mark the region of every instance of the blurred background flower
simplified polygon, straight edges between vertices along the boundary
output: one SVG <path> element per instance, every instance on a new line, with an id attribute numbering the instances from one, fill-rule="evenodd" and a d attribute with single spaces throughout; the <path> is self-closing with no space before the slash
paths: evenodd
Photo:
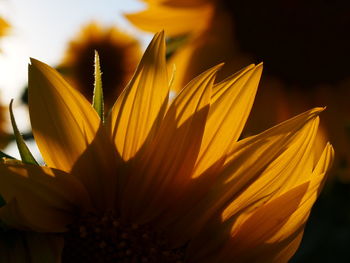
<path id="1" fill-rule="evenodd" d="M 94 51 L 98 51 L 103 71 L 103 89 L 105 100 L 106 112 L 107 114 L 114 102 L 131 78 L 141 57 L 141 49 L 138 40 L 128 34 L 123 32 L 115 26 L 104 27 L 96 22 L 90 22 L 81 28 L 81 31 L 76 35 L 74 39 L 70 41 L 62 61 L 57 68 L 58 70 L 72 86 L 76 88 L 91 102 L 93 96 L 94 70 Z"/>
<path id="2" fill-rule="evenodd" d="M 7 106 L 12 98 L 14 98 L 14 109 L 20 130 L 27 139 L 31 137 L 30 133 L 29 119 L 26 105 L 21 102 L 21 97 L 27 84 L 27 67 L 30 56 L 47 61 L 51 66 L 58 66 L 67 60 L 71 42 L 79 42 L 78 35 L 85 27 L 85 33 L 88 22 L 95 21 L 102 41 L 104 34 L 106 40 L 111 35 L 111 42 L 115 43 L 116 28 L 120 28 L 121 34 L 131 35 L 138 39 L 142 49 L 151 37 L 146 34 L 140 34 L 138 30 L 132 28 L 125 18 L 123 18 L 122 13 L 140 9 L 142 5 L 136 1 L 130 0 L 126 4 L 119 1 L 105 0 L 98 2 L 91 0 L 79 0 L 72 2 L 67 0 L 57 1 L 33 0 L 29 1 L 17 0 L 1 0 L 0 5 L 0 13 L 12 27 L 10 33 L 0 40 L 0 69 L 1 73 L 0 90 L 0 103 Z M 5 151 L 19 158 L 15 145 L 12 141 Z M 133 59 L 136 60 L 141 51 L 137 51 L 127 60 L 132 64 Z M 108 74 L 108 69 L 104 67 L 104 58 L 100 54 L 105 78 Z M 29 146 L 33 152 L 38 153 L 36 145 L 29 141 Z M 13 132 L 9 126 L 5 123 L 5 131 Z M 8 113 L 6 108 L 4 119 L 8 119 Z M 90 67 L 93 68 L 93 52 Z M 82 32 L 79 40 L 84 41 Z M 73 73 L 69 74 L 73 82 Z M 89 40 L 87 33 L 84 40 Z M 123 80 L 128 78 L 123 76 Z"/>
<path id="3" fill-rule="evenodd" d="M 7 34 L 9 30 L 10 26 L 6 20 L 4 18 L 0 17 L 0 37 L 2 37 L 6 35 L 7 35 Z"/>

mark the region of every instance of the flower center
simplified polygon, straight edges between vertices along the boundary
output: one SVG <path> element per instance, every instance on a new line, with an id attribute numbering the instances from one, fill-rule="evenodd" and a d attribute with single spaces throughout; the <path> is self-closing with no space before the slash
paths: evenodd
<path id="1" fill-rule="evenodd" d="M 167 263 L 179 263 L 184 262 L 184 248 L 179 248 L 173 249 L 169 248 L 168 242 L 157 233 L 148 225 L 139 225 L 121 222 L 118 217 L 112 214 L 107 214 L 101 217 L 90 213 L 89 215 L 79 218 L 76 222 L 69 226 L 69 230 L 64 236 L 65 243 L 62 258 L 62 263 L 79 262 L 102 262 L 106 263 L 111 262 L 136 263 L 150 262 L 154 263 L 158 262 Z"/>

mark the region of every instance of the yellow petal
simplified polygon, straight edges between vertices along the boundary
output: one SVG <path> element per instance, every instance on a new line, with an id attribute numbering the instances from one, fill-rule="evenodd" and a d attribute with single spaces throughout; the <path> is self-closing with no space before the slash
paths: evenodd
<path id="1" fill-rule="evenodd" d="M 171 231 L 182 228 L 181 234 L 174 232 L 171 234 L 183 241 L 187 239 L 202 227 L 208 219 L 214 217 L 216 213 L 226 208 L 222 219 L 226 219 L 249 208 L 253 210 L 263 203 L 272 198 L 274 194 L 285 192 L 292 187 L 311 178 L 312 166 L 308 167 L 311 154 L 307 154 L 313 145 L 318 123 L 318 113 L 324 109 L 317 108 L 302 114 L 260 134 L 238 142 L 232 151 L 223 170 L 217 170 L 199 177 L 199 181 L 194 181 L 192 192 L 185 196 L 194 200 L 181 204 L 182 213 L 187 215 L 180 218 L 174 218 L 173 227 L 169 227 Z M 191 193 L 201 193 L 195 195 Z"/>
<path id="2" fill-rule="evenodd" d="M 194 32 L 198 32 L 203 30 L 207 27 L 214 10 L 214 7 L 210 4 L 203 4 L 199 6 L 191 7 L 172 7 L 156 4 L 150 4 L 146 10 L 135 14 L 127 14 L 126 17 L 129 21 L 139 28 L 146 31 L 153 32 L 157 32 L 164 29 L 168 36 L 175 36 L 182 35 Z"/>
<path id="3" fill-rule="evenodd" d="M 123 201 L 125 200 L 125 209 L 129 210 L 133 208 L 136 212 L 149 216 L 160 211 L 166 207 L 169 199 L 176 200 L 177 196 L 185 185 L 189 182 L 195 161 L 197 157 L 209 108 L 212 87 L 217 71 L 223 65 L 219 65 L 205 72 L 189 83 L 175 99 L 169 108 L 158 132 L 157 136 L 142 160 L 144 166 L 140 167 L 136 167 L 132 178 L 129 182 L 125 191 L 127 194 Z"/>
<path id="4" fill-rule="evenodd" d="M 254 182 L 249 184 L 245 189 L 225 210 L 223 214 L 223 220 L 245 209 L 252 210 L 261 203 L 265 202 L 274 197 L 306 181 L 309 181 L 312 174 L 312 168 L 313 147 L 318 125 L 318 118 L 316 118 L 314 122 L 311 122 L 305 125 L 293 142 L 284 149 L 274 160 L 262 167 L 257 163 L 258 168 L 263 169 L 254 176 L 255 178 Z M 248 173 L 247 178 L 254 174 L 254 170 L 253 173 Z"/>
<path id="5" fill-rule="evenodd" d="M 29 109 L 33 132 L 36 141 L 43 157 L 48 166 L 72 173 L 79 177 L 93 198 L 94 205 L 100 208 L 112 206 L 114 201 L 114 195 L 116 164 L 116 154 L 106 133 L 98 115 L 89 102 L 77 91 L 68 85 L 65 81 L 54 69 L 43 63 L 36 60 L 32 59 L 29 68 Z"/>
<path id="6" fill-rule="evenodd" d="M 199 246 L 205 246 L 207 250 L 216 249 L 221 250 L 217 255 L 205 262 L 230 262 L 234 261 L 245 262 L 287 262 L 296 251 L 300 243 L 305 225 L 313 204 L 318 196 L 323 183 L 325 174 L 329 169 L 332 163 L 334 155 L 333 148 L 328 144 L 325 148 L 321 157 L 311 176 L 309 176 L 310 180 L 289 189 L 284 193 L 263 204 L 247 217 L 239 226 L 232 229 L 232 225 L 236 224 L 237 219 L 236 215 L 223 223 L 214 217 L 213 224 L 207 225 L 203 232 L 209 232 L 206 237 L 203 233 L 194 241 L 192 247 L 193 251 L 201 251 Z M 202 262 L 201 257 L 206 258 L 211 254 L 205 251 L 194 255 L 195 259 Z"/>
<path id="7" fill-rule="evenodd" d="M 211 105 L 205 130 L 198 160 L 197 159 L 196 169 L 193 176 L 198 176 L 221 158 L 223 158 L 229 148 L 239 137 L 251 110 L 262 71 L 262 64 L 254 68 L 249 67 L 234 75 L 219 84 L 215 85 L 215 94 L 212 99 L 212 105 Z"/>
<path id="8" fill-rule="evenodd" d="M 18 226 L 20 222 L 21 227 L 35 231 L 42 232 L 60 232 L 66 230 L 66 225 L 72 222 L 76 213 L 89 209 L 89 199 L 86 191 L 79 181 L 62 171 L 45 167 L 30 165 L 12 165 L 0 164 L 0 191 L 7 204 L 0 209 L 0 217 L 6 224 Z"/>
<path id="9" fill-rule="evenodd" d="M 265 261 L 262 254 L 259 261 L 255 260 L 256 254 L 259 249 L 259 245 L 265 245 L 261 241 L 266 234 L 268 235 L 270 231 L 275 232 L 275 229 L 279 229 L 288 219 L 298 206 L 303 196 L 307 190 L 308 182 L 293 189 L 276 200 L 268 206 L 266 206 L 257 213 L 255 220 L 248 221 L 242 228 L 242 233 L 234 238 L 231 236 L 230 227 L 232 221 L 222 223 L 217 217 L 211 223 L 206 226 L 206 229 L 193 239 L 189 246 L 189 253 L 188 251 L 189 262 L 221 262 L 225 263 L 231 262 L 273 262 L 271 261 Z"/>
<path id="10" fill-rule="evenodd" d="M 123 160 L 128 160 L 136 154 L 147 140 L 151 140 L 158 125 L 164 114 L 168 101 L 168 84 L 165 57 L 165 49 L 164 32 L 156 34 L 146 51 L 139 65 L 133 78 L 118 99 L 112 110 L 107 122 L 112 138 L 116 145 L 118 152 Z"/>
<path id="11" fill-rule="evenodd" d="M 216 100 L 223 97 L 225 92 L 232 88 L 232 85 L 235 85 L 235 89 L 242 89 L 242 87 L 237 87 L 237 86 L 236 82 L 243 76 L 247 74 L 252 73 L 251 70 L 256 68 L 257 66 L 253 65 L 255 64 L 250 64 L 250 65 L 238 71 L 232 75 L 220 82 L 214 85 L 212 95 L 212 103 L 216 102 Z M 262 64 L 258 65 L 262 68 Z"/>
<path id="12" fill-rule="evenodd" d="M 59 74 L 54 69 L 43 63 L 31 58 L 31 65 L 29 65 L 29 108 L 32 127 L 34 136 L 43 157 L 48 166 L 69 172 L 78 158 L 94 138 L 100 125 L 100 120 L 97 114 L 86 99 L 79 93 L 67 84 Z"/>
<path id="13" fill-rule="evenodd" d="M 334 151 L 331 145 L 327 144 L 317 165 L 312 174 L 307 192 L 304 196 L 297 210 L 293 214 L 285 225 L 268 240 L 269 243 L 275 242 L 277 240 L 281 240 L 285 239 L 289 236 L 293 235 L 299 227 L 303 227 L 305 225 L 311 209 L 319 194 L 325 180 L 325 175 L 330 168 L 332 164 L 334 156 Z"/>
<path id="14" fill-rule="evenodd" d="M 309 183 L 305 183 L 292 189 L 263 206 L 257 209 L 255 213 L 241 225 L 238 231 L 227 244 L 222 253 L 222 258 L 240 261 L 241 262 L 276 262 L 273 259 L 276 254 L 280 247 L 284 247 L 285 240 L 275 240 L 275 242 L 268 242 L 268 240 L 286 224 L 292 215 L 297 209 L 308 190 Z M 291 238 L 288 243 L 293 240 L 293 236 L 291 235 L 286 238 Z M 233 247 L 235 248 L 233 252 Z"/>

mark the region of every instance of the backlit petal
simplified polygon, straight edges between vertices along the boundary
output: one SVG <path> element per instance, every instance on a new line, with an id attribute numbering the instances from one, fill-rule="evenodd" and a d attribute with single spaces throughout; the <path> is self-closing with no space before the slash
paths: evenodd
<path id="1" fill-rule="evenodd" d="M 31 58 L 31 65 L 29 65 L 29 106 L 31 122 L 34 136 L 45 162 L 51 167 L 58 168 L 65 171 L 70 171 L 73 165 L 77 159 L 95 137 L 97 131 L 100 125 L 100 120 L 97 114 L 86 99 L 79 93 L 68 85 L 58 73 L 54 69 L 43 63 Z"/>
<path id="2" fill-rule="evenodd" d="M 225 155 L 234 142 L 238 140 L 250 112 L 255 97 L 262 70 L 262 65 L 257 66 L 257 67 L 242 71 L 238 76 L 236 74 L 215 86 L 215 90 L 216 92 L 212 99 L 212 104 L 210 109 L 199 156 L 193 176 L 195 177 L 199 175 Z"/>
<path id="3" fill-rule="evenodd" d="M 65 81 L 54 69 L 43 63 L 36 60 L 32 59 L 29 68 L 29 109 L 33 132 L 36 141 L 43 157 L 48 166 L 70 172 L 79 177 L 94 199 L 95 206 L 100 208 L 104 206 L 109 207 L 113 204 L 114 191 L 112 188 L 115 183 L 116 171 L 115 166 L 116 155 L 98 115 L 89 102 L 77 91 L 68 85 Z"/>
<path id="4" fill-rule="evenodd" d="M 165 57 L 165 49 L 164 32 L 156 34 L 146 51 L 139 65 L 133 78 L 121 95 L 114 106 L 108 120 L 108 125 L 112 138 L 116 145 L 118 152 L 123 160 L 128 160 L 136 154 L 144 144 L 146 140 L 150 140 L 153 136 L 154 132 L 163 116 L 168 102 L 168 84 Z"/>
<path id="5" fill-rule="evenodd" d="M 144 165 L 141 167 L 136 167 L 133 177 L 131 177 L 126 189 L 125 207 L 130 208 L 130 203 L 133 203 L 136 209 L 147 214 L 146 209 L 155 214 L 166 207 L 169 200 L 176 200 L 176 196 L 180 193 L 183 187 L 189 182 L 195 161 L 198 154 L 207 117 L 211 95 L 211 91 L 216 73 L 221 66 L 221 64 L 205 72 L 189 83 L 175 99 L 170 106 L 158 132 L 157 136 L 146 155 L 142 160 Z"/>
<path id="6" fill-rule="evenodd" d="M 164 29 L 168 36 L 177 36 L 200 31 L 206 28 L 213 12 L 213 6 L 209 4 L 193 7 L 182 7 L 176 8 L 155 4 L 150 4 L 148 9 L 134 14 L 127 14 L 126 18 L 132 23 L 142 30 L 153 32 L 157 32 Z M 179 21 L 178 23 L 174 23 L 174 21 Z"/>
<path id="7" fill-rule="evenodd" d="M 193 193 L 202 193 L 202 195 L 187 194 L 192 197 L 194 202 L 181 203 L 181 208 L 186 215 L 179 218 L 174 218 L 174 227 L 169 229 L 183 229 L 181 235 L 174 233 L 178 238 L 186 239 L 197 230 L 208 220 L 227 207 L 222 217 L 224 219 L 243 211 L 248 208 L 252 210 L 268 200 L 275 194 L 284 192 L 298 184 L 310 180 L 313 166 L 307 167 L 311 163 L 308 153 L 313 144 L 318 124 L 318 113 L 323 110 L 317 108 L 302 114 L 256 136 L 248 138 L 237 143 L 228 159 L 224 170 L 208 174 L 209 179 L 205 181 L 206 174 L 203 178 L 205 183 L 195 182 L 198 186 L 194 185 Z"/>

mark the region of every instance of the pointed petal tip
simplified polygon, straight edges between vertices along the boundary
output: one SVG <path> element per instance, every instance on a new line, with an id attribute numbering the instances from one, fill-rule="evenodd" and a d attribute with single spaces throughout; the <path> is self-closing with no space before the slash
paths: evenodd
<path id="1" fill-rule="evenodd" d="M 322 112 L 325 110 L 326 110 L 326 106 L 324 107 L 316 107 L 312 109 L 311 108 L 311 113 L 312 113 L 316 116 L 317 116 Z"/>
<path id="2" fill-rule="evenodd" d="M 329 152 L 329 153 L 332 157 L 333 159 L 335 152 L 333 145 L 329 142 L 327 142 L 326 147 Z"/>
<path id="3" fill-rule="evenodd" d="M 31 57 L 30 56 L 29 70 L 33 69 L 34 68 L 38 69 L 39 71 L 44 72 L 42 71 L 49 67 L 46 63 L 42 62 L 39 60 L 35 59 Z"/>
<path id="4" fill-rule="evenodd" d="M 156 40 L 161 42 L 164 41 L 165 41 L 165 33 L 164 29 L 156 33 L 155 34 L 153 38 L 155 40 L 156 42 Z"/>
<path id="5" fill-rule="evenodd" d="M 30 64 L 28 65 L 37 65 L 42 63 L 42 62 L 32 57 L 28 58 L 30 59 Z"/>
<path id="6" fill-rule="evenodd" d="M 215 72 L 215 73 L 220 70 L 221 70 L 225 63 L 223 62 L 220 63 L 210 68 L 209 70 Z"/>
<path id="7" fill-rule="evenodd" d="M 219 70 L 221 70 L 225 63 L 223 62 L 221 63 L 216 65 L 212 67 L 203 73 L 209 73 L 210 78 L 213 78 L 214 79 L 214 83 L 215 81 L 216 75 Z"/>
<path id="8" fill-rule="evenodd" d="M 263 65 L 264 67 L 263 62 L 258 63 L 260 64 L 255 65 L 255 69 L 258 69 L 262 71 L 263 69 Z"/>

